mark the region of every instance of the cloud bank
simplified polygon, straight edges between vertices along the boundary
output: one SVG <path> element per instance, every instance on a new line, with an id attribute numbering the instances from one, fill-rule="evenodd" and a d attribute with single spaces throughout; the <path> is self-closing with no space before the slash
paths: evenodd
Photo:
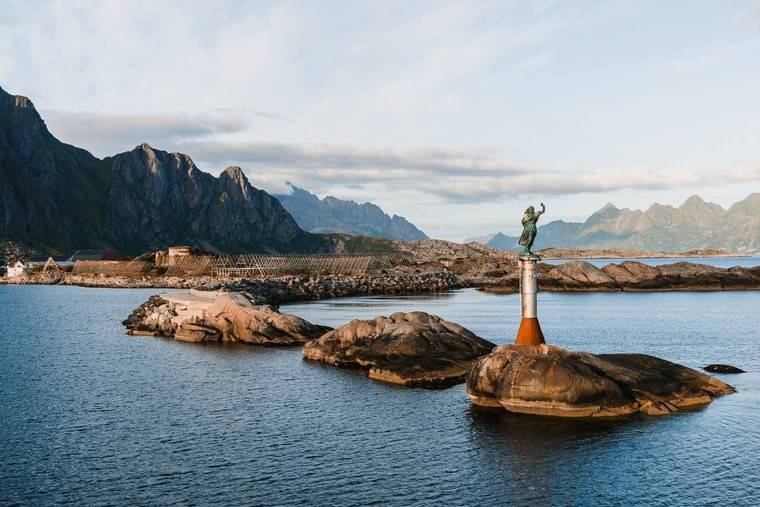
<path id="1" fill-rule="evenodd" d="M 223 109 L 194 114 L 173 113 L 132 115 L 47 111 L 44 115 L 52 131 L 64 140 L 87 140 L 87 146 L 100 156 L 108 156 L 147 142 L 156 148 L 186 153 L 205 169 L 216 172 L 229 165 L 242 166 L 257 185 L 274 192 L 284 192 L 286 180 L 316 192 L 327 193 L 338 187 L 351 188 L 359 195 L 381 193 L 414 194 L 426 201 L 444 204 L 469 204 L 497 201 L 529 195 L 557 196 L 570 194 L 614 192 L 624 190 L 663 190 L 675 187 L 697 188 L 706 184 L 717 185 L 760 181 L 760 164 L 748 164 L 721 170 L 703 171 L 669 168 L 614 167 L 594 169 L 567 167 L 557 170 L 518 164 L 503 152 L 492 147 L 440 147 L 434 146 L 392 147 L 327 144 L 308 144 L 247 140 L 224 140 L 235 135 L 248 137 L 253 116 L 275 121 L 284 119 L 272 113 L 230 109 Z"/>
<path id="2" fill-rule="evenodd" d="M 279 180 L 288 180 L 310 189 L 323 189 L 341 185 L 357 188 L 374 187 L 390 192 L 404 192 L 412 190 L 433 197 L 440 203 L 466 203 L 489 202 L 528 195 L 557 195 L 606 192 L 624 190 L 661 190 L 675 187 L 698 187 L 705 184 L 725 184 L 760 181 L 760 165 L 752 164 L 716 171 L 694 171 L 670 168 L 609 168 L 590 170 L 569 167 L 560 171 L 516 164 L 502 153 L 490 148 L 463 148 L 454 150 L 440 147 L 420 147 L 406 148 L 311 145 L 249 141 L 238 143 L 207 141 L 191 142 L 184 145 L 193 156 L 207 165 L 218 166 L 233 164 L 248 167 L 252 178 L 267 185 L 277 185 Z"/>

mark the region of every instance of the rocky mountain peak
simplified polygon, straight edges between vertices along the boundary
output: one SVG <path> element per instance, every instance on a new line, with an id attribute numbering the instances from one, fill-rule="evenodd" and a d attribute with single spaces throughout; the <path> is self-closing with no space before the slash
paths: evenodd
<path id="1" fill-rule="evenodd" d="M 24 96 L 15 96 L 15 103 L 16 107 L 22 108 L 35 109 L 33 104 L 29 98 Z"/>
<path id="2" fill-rule="evenodd" d="M 234 181 L 241 184 L 247 183 L 247 179 L 244 173 L 240 167 L 236 166 L 230 166 L 225 168 L 223 172 L 225 174 L 229 177 Z"/>
<path id="3" fill-rule="evenodd" d="M 611 203 L 607 203 L 607 204 L 597 211 L 588 217 L 586 224 L 590 225 L 611 219 L 615 218 L 620 214 L 621 210 Z"/>
<path id="4" fill-rule="evenodd" d="M 225 178 L 232 183 L 236 191 L 239 191 L 244 198 L 247 198 L 250 192 L 253 188 L 250 184 L 247 178 L 241 168 L 236 166 L 230 166 L 225 169 L 220 177 L 221 178 Z"/>
<path id="5" fill-rule="evenodd" d="M 307 201 L 314 203 L 319 203 L 320 200 L 318 196 L 304 189 L 298 187 L 290 182 L 286 182 L 287 186 L 292 190 L 290 196 Z"/>
<path id="6" fill-rule="evenodd" d="M 684 208 L 684 207 L 701 205 L 706 203 L 699 195 L 695 194 L 687 198 L 684 202 L 679 208 Z"/>
<path id="7" fill-rule="evenodd" d="M 752 193 L 744 199 L 736 203 L 729 208 L 727 214 L 732 215 L 741 215 L 749 217 L 753 217 L 757 220 L 760 219 L 760 193 Z"/>
<path id="8" fill-rule="evenodd" d="M 285 208 L 292 214 L 301 227 L 308 231 L 321 233 L 334 232 L 362 236 L 406 240 L 428 239 L 426 235 L 403 217 L 387 215 L 378 205 L 368 202 L 360 203 L 350 200 L 345 200 L 330 196 L 321 199 L 316 195 L 288 183 L 292 190 L 291 194 L 276 195 Z"/>
<path id="9" fill-rule="evenodd" d="M 705 201 L 698 195 L 693 195 L 684 201 L 684 203 L 677 209 L 682 213 L 686 215 L 683 219 L 695 219 L 704 222 L 714 220 L 723 215 L 725 211 L 720 205 L 713 203 L 709 203 Z"/>

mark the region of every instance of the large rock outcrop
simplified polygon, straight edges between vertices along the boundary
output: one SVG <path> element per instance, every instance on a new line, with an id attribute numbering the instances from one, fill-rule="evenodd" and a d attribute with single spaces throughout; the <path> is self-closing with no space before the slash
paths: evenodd
<path id="1" fill-rule="evenodd" d="M 254 305 L 244 294 L 231 292 L 208 292 L 191 290 L 163 294 L 151 297 L 148 301 L 136 309 L 124 322 L 130 334 L 172 337 L 178 340 L 193 342 L 238 342 L 270 346 L 280 346 L 299 345 L 316 338 L 332 329 L 313 324 L 296 316 L 279 312 L 269 305 Z"/>
<path id="2" fill-rule="evenodd" d="M 543 344 L 538 346 L 522 345 L 503 345 L 476 361 L 467 375 L 467 392 L 474 404 L 487 407 L 502 407 L 510 412 L 565 417 L 608 417 L 634 414 L 661 415 L 709 403 L 717 396 L 734 392 L 732 387 L 713 377 L 689 368 L 651 356 L 640 354 L 605 354 L 597 355 L 581 352 L 570 352 L 560 348 Z"/>
<path id="3" fill-rule="evenodd" d="M 470 366 L 475 359 L 490 352 L 496 346 L 459 325 L 423 312 L 394 313 L 389 317 L 380 316 L 370 320 L 354 320 L 305 345 L 303 350 L 304 358 L 336 366 L 366 368 L 370 378 L 403 385 L 433 388 L 447 387 L 462 382 Z"/>

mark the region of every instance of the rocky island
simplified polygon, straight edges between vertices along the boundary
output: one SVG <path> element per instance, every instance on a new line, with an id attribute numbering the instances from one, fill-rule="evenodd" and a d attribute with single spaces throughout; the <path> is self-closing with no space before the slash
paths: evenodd
<path id="1" fill-rule="evenodd" d="M 440 388 L 462 383 L 474 360 L 490 352 L 496 346 L 459 325 L 423 312 L 409 312 L 377 317 L 371 320 L 354 320 L 306 344 L 303 349 L 304 358 L 336 366 L 367 369 L 369 378 L 412 387 Z"/>
<path id="2" fill-rule="evenodd" d="M 692 369 L 651 356 L 640 354 L 605 354 L 595 355 L 583 352 L 571 352 L 555 346 L 543 345 L 502 345 L 477 361 L 467 375 L 467 394 L 475 405 L 486 407 L 499 407 L 511 412 L 563 417 L 612 417 L 642 413 L 648 415 L 662 415 L 710 403 L 718 395 L 734 393 L 734 388 L 718 379 Z"/>
<path id="3" fill-rule="evenodd" d="M 191 290 L 163 294 L 151 297 L 148 301 L 136 309 L 123 323 L 132 335 L 145 335 L 171 337 L 181 341 L 197 342 L 239 342 L 270 346 L 300 345 L 327 332 L 330 328 L 310 323 L 296 316 L 282 313 L 267 305 L 255 305 L 242 293 Z"/>

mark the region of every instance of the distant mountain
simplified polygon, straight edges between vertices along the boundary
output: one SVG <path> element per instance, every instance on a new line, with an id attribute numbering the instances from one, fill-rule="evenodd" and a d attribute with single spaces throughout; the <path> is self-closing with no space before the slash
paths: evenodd
<path id="1" fill-rule="evenodd" d="M 492 248 L 503 250 L 511 250 L 517 248 L 518 237 L 508 236 L 500 232 L 496 234 L 491 236 L 489 240 L 485 242 L 486 245 Z"/>
<path id="2" fill-rule="evenodd" d="M 482 244 L 486 244 L 498 234 L 501 234 L 499 233 L 495 234 L 488 234 L 476 236 L 469 237 L 464 239 L 463 243 L 465 244 L 473 242 L 481 243 Z"/>
<path id="3" fill-rule="evenodd" d="M 607 204 L 582 223 L 554 221 L 539 227 L 534 249 L 553 247 L 597 248 L 629 248 L 641 250 L 668 251 L 678 252 L 706 248 L 724 249 L 735 252 L 760 252 L 760 193 L 754 193 L 726 210 L 716 204 L 706 202 L 697 195 L 693 195 L 677 208 L 668 205 L 654 204 L 645 211 L 618 208 L 612 204 Z M 518 238 L 499 233 L 486 244 L 492 247 L 502 249 L 516 249 Z"/>
<path id="4" fill-rule="evenodd" d="M 404 218 L 396 215 L 390 216 L 379 207 L 369 202 L 359 203 L 349 200 L 343 200 L 330 196 L 321 199 L 317 196 L 305 190 L 289 184 L 293 193 L 275 195 L 303 229 L 313 233 L 342 233 L 360 236 L 405 240 L 413 240 L 428 239 L 424 233 Z"/>
<path id="5" fill-rule="evenodd" d="M 321 250 L 327 248 L 328 240 L 305 232 L 274 197 L 251 186 L 239 167 L 227 168 L 218 178 L 200 171 L 187 155 L 156 150 L 144 143 L 131 151 L 100 160 L 85 150 L 62 143 L 52 135 L 29 99 L 8 94 L 0 88 L 0 236 L 43 251 L 92 248 L 110 248 L 132 253 L 179 244 L 229 252 L 262 251 Z"/>

